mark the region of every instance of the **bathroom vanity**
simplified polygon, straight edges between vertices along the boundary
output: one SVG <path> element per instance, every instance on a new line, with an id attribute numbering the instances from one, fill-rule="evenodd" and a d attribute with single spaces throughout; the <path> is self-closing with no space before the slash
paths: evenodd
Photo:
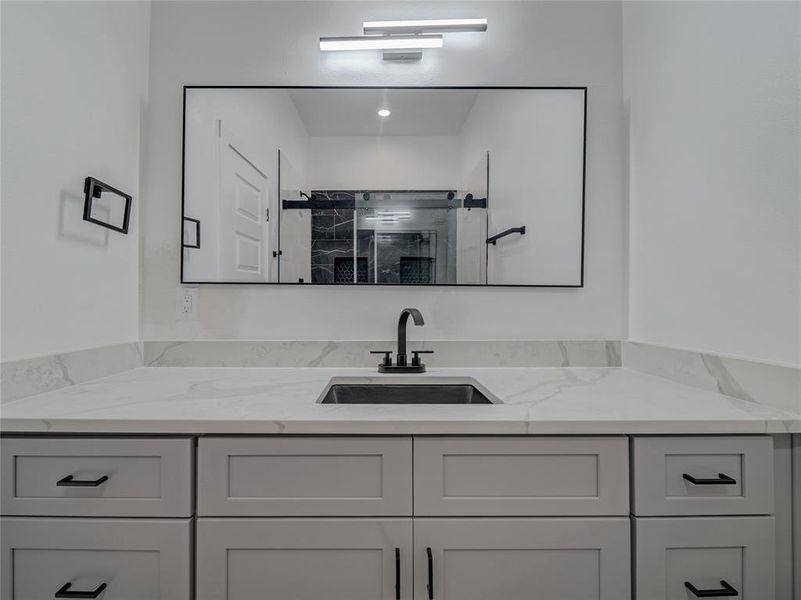
<path id="1" fill-rule="evenodd" d="M 790 542 L 790 436 L 801 424 L 771 409 L 622 369 L 473 369 L 469 371 L 501 404 L 420 406 L 317 404 L 334 372 L 326 369 L 142 369 L 5 405 L 2 423 L 2 547 L 4 600 L 27 598 L 314 599 L 445 599 L 528 598 L 663 599 L 734 596 L 764 600 L 775 598 L 788 574 L 777 556 Z M 335 373 L 379 383 L 384 377 L 344 368 Z M 422 377 L 464 376 L 467 370 L 442 368 Z"/>

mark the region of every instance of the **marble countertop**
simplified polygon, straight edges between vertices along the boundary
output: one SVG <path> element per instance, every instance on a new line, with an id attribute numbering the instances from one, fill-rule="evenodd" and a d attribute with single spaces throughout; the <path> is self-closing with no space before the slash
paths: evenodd
<path id="1" fill-rule="evenodd" d="M 372 369 L 291 368 L 141 368 L 100 379 L 0 405 L 0 428 L 1 432 L 187 434 L 620 434 L 651 433 L 776 433 L 801 432 L 801 417 L 774 408 L 678 384 L 662 378 L 622 368 L 509 368 L 433 369 L 423 377 L 472 377 L 504 403 L 496 405 L 323 405 L 316 402 L 333 376 L 383 378 Z"/>

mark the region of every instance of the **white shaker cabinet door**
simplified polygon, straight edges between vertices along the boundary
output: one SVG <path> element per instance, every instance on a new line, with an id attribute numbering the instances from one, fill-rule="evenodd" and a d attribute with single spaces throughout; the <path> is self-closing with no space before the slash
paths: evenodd
<path id="1" fill-rule="evenodd" d="M 625 600 L 630 598 L 630 523 L 628 518 L 558 518 L 536 519 L 477 518 L 459 519 L 415 519 L 415 600 Z"/>
<path id="2" fill-rule="evenodd" d="M 640 600 L 693 600 L 704 597 L 734 597 L 740 600 L 775 600 L 775 552 L 774 521 L 773 517 L 731 517 L 709 518 L 635 518 L 636 574 L 636 597 Z"/>
<path id="3" fill-rule="evenodd" d="M 202 517 L 235 516 L 239 517 L 310 516 L 412 516 L 412 443 L 409 437 L 348 437 L 326 438 L 289 437 L 223 438 L 200 438 L 198 446 L 198 515 Z"/>
<path id="4" fill-rule="evenodd" d="M 495 437 L 446 437 L 414 438 L 414 516 L 505 516 L 512 517 L 541 516 L 629 516 L 628 441 L 624 436 L 575 438 Z"/>
<path id="5" fill-rule="evenodd" d="M 43 600 L 55 598 L 98 598 L 102 600 L 190 600 L 191 520 L 107 519 L 3 518 L 0 527 L 2 535 L 2 600 Z"/>
<path id="6" fill-rule="evenodd" d="M 197 525 L 197 600 L 412 600 L 412 519 L 232 519 L 200 518 Z"/>

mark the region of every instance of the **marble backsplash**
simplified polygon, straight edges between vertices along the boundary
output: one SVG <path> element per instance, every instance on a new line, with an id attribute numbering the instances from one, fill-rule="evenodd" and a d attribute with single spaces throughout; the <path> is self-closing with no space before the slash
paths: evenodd
<path id="1" fill-rule="evenodd" d="M 760 403 L 795 413 L 801 413 L 801 368 L 759 362 L 630 341 L 580 340 L 455 340 L 409 341 L 409 349 L 430 349 L 436 352 L 423 358 L 432 367 L 623 367 L 747 401 Z M 259 341 L 237 340 L 193 340 L 189 341 L 154 341 L 136 342 L 8 362 L 0 364 L 0 401 L 6 402 L 103 377 L 142 366 L 161 367 L 374 367 L 381 357 L 369 354 L 371 350 L 395 350 L 396 341 Z"/>
<path id="2" fill-rule="evenodd" d="M 126 343 L 21 360 L 0 363 L 0 402 L 5 403 L 21 398 L 92 380 L 139 367 L 143 365 L 142 346 L 139 342 Z"/>
<path id="3" fill-rule="evenodd" d="M 196 366 L 279 367 L 374 367 L 379 361 L 380 356 L 370 354 L 370 350 L 396 350 L 395 340 L 377 341 L 285 341 L 199 340 L 195 341 L 144 341 L 144 365 L 156 367 Z M 598 340 L 578 341 L 507 340 L 450 340 L 446 341 L 409 341 L 409 349 L 433 349 L 435 354 L 424 356 L 425 363 L 433 367 L 618 367 L 621 363 L 619 342 Z"/>
<path id="4" fill-rule="evenodd" d="M 623 341 L 621 345 L 623 367 L 665 378 L 694 387 L 717 392 L 743 400 L 756 402 L 796 413 L 801 413 L 801 368 L 728 357 L 719 355 L 629 341 Z"/>

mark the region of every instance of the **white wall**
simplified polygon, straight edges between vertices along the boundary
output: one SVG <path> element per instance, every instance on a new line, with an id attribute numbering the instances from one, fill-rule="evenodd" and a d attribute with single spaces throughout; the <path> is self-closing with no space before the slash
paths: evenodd
<path id="1" fill-rule="evenodd" d="M 228 2 L 156 2 L 152 7 L 150 101 L 146 120 L 143 225 L 144 261 L 143 284 L 143 334 L 145 339 L 196 338 L 331 339 L 392 339 L 398 310 L 406 305 L 418 306 L 426 316 L 426 338 L 620 338 L 625 335 L 626 321 L 624 204 L 622 194 L 622 122 L 621 5 L 616 2 L 409 2 L 232 3 Z M 548 289 L 477 289 L 317 288 L 238 286 L 211 286 L 200 289 L 200 320 L 175 322 L 175 289 L 178 284 L 181 156 L 181 85 L 189 84 L 435 85 L 589 85 L 586 288 L 580 290 Z M 465 16 L 485 16 L 490 20 L 487 34 L 448 34 L 444 50 L 426 52 L 421 64 L 386 64 L 377 53 L 319 53 L 319 35 L 357 35 L 363 19 Z"/>
<path id="2" fill-rule="evenodd" d="M 309 168 L 312 189 L 325 190 L 369 189 L 380 190 L 434 190 L 455 189 L 459 181 L 459 136 L 392 136 L 313 136 L 309 138 Z"/>
<path id="3" fill-rule="evenodd" d="M 801 363 L 800 322 L 800 161 L 799 96 L 801 4 L 794 2 L 628 2 L 624 4 L 625 93 L 630 110 L 630 336 L 633 340 L 792 364 Z"/>
<path id="4" fill-rule="evenodd" d="M 8 360 L 139 340 L 139 249 L 138 216 L 143 199 L 139 195 L 140 118 L 147 95 L 150 6 L 149 2 L 6 2 L 1 2 L 2 36 L 2 360 Z M 83 180 L 91 175 L 133 195 L 132 222 L 127 236 L 82 221 Z"/>
<path id="5" fill-rule="evenodd" d="M 462 134 L 463 170 L 466 178 L 475 165 L 475 157 L 489 151 L 489 235 L 526 225 L 526 234 L 507 238 L 488 248 L 487 278 L 490 283 L 580 285 L 581 279 L 582 193 L 584 98 L 582 90 L 534 90 L 526 92 L 485 91 L 479 94 L 466 120 Z"/>

